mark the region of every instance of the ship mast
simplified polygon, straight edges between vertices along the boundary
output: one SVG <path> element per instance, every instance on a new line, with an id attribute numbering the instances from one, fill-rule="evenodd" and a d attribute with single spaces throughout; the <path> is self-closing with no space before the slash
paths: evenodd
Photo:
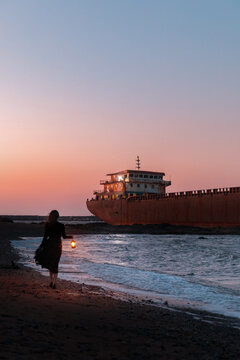
<path id="1" fill-rule="evenodd" d="M 141 166 L 140 165 L 140 161 L 139 156 L 137 156 L 136 163 L 136 169 L 139 170 L 140 170 Z"/>

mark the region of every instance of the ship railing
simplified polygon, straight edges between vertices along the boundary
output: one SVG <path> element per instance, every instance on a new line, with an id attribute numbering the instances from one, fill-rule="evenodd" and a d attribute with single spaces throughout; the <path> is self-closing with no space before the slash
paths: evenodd
<path id="1" fill-rule="evenodd" d="M 106 180 L 100 180 L 100 185 L 103 185 L 111 183 L 110 181 Z"/>
<path id="2" fill-rule="evenodd" d="M 189 197 L 193 197 L 197 196 L 197 197 L 221 194 L 237 193 L 240 192 L 240 187 L 225 187 L 223 188 L 210 189 L 198 190 L 188 191 L 159 194 L 147 194 L 131 196 L 128 197 L 127 200 L 151 200 L 173 198 Z"/>
<path id="3" fill-rule="evenodd" d="M 200 190 L 186 191 L 176 192 L 161 194 L 144 194 L 140 195 L 134 194 L 129 195 L 127 198 L 123 195 L 119 194 L 116 197 L 113 192 L 108 192 L 110 193 L 103 192 L 100 190 L 96 190 L 93 192 L 96 197 L 96 198 L 91 200 L 110 200 L 108 199 L 116 200 L 127 199 L 128 201 L 143 200 L 153 200 L 160 199 L 179 198 L 194 197 L 211 196 L 221 194 L 239 193 L 240 191 L 240 187 L 226 187 L 222 188 L 208 189 Z"/>

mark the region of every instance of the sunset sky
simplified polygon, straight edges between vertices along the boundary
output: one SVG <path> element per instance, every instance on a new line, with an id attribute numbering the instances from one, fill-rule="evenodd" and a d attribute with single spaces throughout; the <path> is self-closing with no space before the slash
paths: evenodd
<path id="1" fill-rule="evenodd" d="M 1 121 L 0 148 L 0 214 L 35 214 L 44 215 L 56 207 L 62 215 L 87 215 L 86 199 L 92 197 L 92 191 L 101 188 L 99 182 L 108 173 L 135 167 L 135 157 L 140 156 L 143 170 L 164 171 L 173 184 L 167 191 L 201 189 L 226 186 L 240 186 L 240 4 L 239 0 L 120 0 L 20 0 L 0 0 L 0 117 Z"/>

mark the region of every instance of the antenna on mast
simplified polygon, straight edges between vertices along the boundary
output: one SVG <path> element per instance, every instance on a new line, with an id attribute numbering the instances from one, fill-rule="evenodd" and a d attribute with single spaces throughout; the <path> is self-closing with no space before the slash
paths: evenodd
<path id="1" fill-rule="evenodd" d="M 140 165 L 140 161 L 139 156 L 137 156 L 136 163 L 136 169 L 139 170 L 140 170 L 141 166 Z"/>

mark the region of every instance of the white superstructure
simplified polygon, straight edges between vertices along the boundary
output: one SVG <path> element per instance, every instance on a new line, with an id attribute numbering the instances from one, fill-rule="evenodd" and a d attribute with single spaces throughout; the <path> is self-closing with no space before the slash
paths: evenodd
<path id="1" fill-rule="evenodd" d="M 165 194 L 165 187 L 171 185 L 171 182 L 163 179 L 165 173 L 161 172 L 157 172 L 137 170 L 125 170 L 114 173 L 108 174 L 106 175 L 111 177 L 109 180 L 103 180 L 99 183 L 104 186 L 104 192 L 95 192 L 96 196 L 100 196 L 105 199 L 110 198 L 128 197 L 130 196 L 148 194 Z"/>

